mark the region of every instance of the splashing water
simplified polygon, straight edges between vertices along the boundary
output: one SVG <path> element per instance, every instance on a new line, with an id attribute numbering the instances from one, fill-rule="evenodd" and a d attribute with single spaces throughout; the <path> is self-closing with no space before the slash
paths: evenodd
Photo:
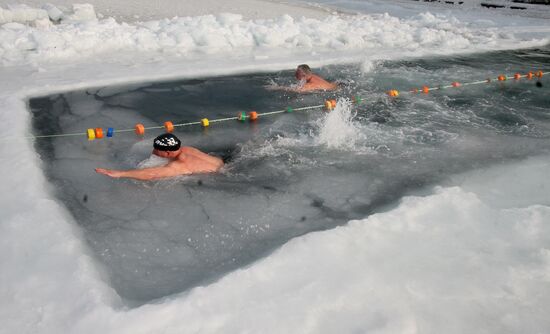
<path id="1" fill-rule="evenodd" d="M 326 117 L 320 120 L 319 125 L 319 133 L 316 139 L 316 143 L 320 145 L 325 145 L 331 149 L 353 149 L 358 141 L 365 138 L 365 136 L 362 132 L 359 124 L 353 121 L 356 113 L 352 111 L 350 100 L 341 98 L 337 101 L 337 105 L 335 109 L 328 113 Z"/>
<path id="2" fill-rule="evenodd" d="M 171 160 L 169 159 L 160 157 L 155 155 L 151 155 L 151 156 L 144 160 L 139 163 L 137 167 L 139 169 L 154 167 L 162 166 L 167 164 Z"/>
<path id="3" fill-rule="evenodd" d="M 375 69 L 381 65 L 381 61 L 375 60 L 364 60 L 360 65 L 360 70 L 362 74 L 367 74 L 374 71 Z"/>

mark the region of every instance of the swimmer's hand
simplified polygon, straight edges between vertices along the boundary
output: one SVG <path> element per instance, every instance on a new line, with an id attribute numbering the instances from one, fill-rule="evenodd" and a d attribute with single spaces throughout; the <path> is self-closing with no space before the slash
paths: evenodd
<path id="1" fill-rule="evenodd" d="M 121 171 L 112 170 L 100 168 L 96 168 L 95 171 L 100 174 L 101 174 L 114 178 L 119 178 L 121 177 L 123 172 Z"/>

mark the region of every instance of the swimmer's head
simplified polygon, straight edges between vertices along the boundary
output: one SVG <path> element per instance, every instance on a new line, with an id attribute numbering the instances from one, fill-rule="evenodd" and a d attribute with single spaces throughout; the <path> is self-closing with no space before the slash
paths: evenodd
<path id="1" fill-rule="evenodd" d="M 298 66 L 295 73 L 295 76 L 297 80 L 301 80 L 308 79 L 308 78 L 312 73 L 310 67 L 306 64 L 302 64 Z"/>
<path id="2" fill-rule="evenodd" d="M 153 153 L 158 156 L 167 157 L 170 153 L 175 152 L 179 150 L 181 146 L 181 142 L 174 134 L 166 133 L 159 136 L 154 139 L 153 147 L 154 147 Z"/>

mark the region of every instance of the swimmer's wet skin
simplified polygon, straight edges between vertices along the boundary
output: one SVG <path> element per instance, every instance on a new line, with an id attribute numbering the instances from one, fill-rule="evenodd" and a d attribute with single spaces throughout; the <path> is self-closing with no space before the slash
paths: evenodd
<path id="1" fill-rule="evenodd" d="M 154 148 L 152 153 L 157 156 L 164 158 L 172 159 L 172 161 L 163 166 L 140 169 L 128 170 L 112 170 L 100 168 L 95 168 L 95 172 L 115 178 L 131 178 L 145 181 L 185 175 L 217 172 L 223 167 L 224 163 L 220 158 L 212 156 L 192 147 L 181 147 L 181 142 L 174 134 L 166 133 L 155 138 L 153 146 Z"/>
<path id="2" fill-rule="evenodd" d="M 311 69 L 307 64 L 302 64 L 297 67 L 295 74 L 296 79 L 301 83 L 295 87 L 270 87 L 269 90 L 279 90 L 290 91 L 300 93 L 304 93 L 318 91 L 332 91 L 338 89 L 339 85 L 336 83 L 329 82 L 318 75 L 314 74 Z"/>

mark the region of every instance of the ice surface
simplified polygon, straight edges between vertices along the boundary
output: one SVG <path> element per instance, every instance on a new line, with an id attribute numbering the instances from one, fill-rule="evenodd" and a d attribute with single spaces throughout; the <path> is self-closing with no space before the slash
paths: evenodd
<path id="1" fill-rule="evenodd" d="M 420 11 L 426 11 L 451 13 L 460 16 L 468 16 L 472 20 L 480 15 L 498 17 L 509 21 L 516 26 L 517 18 L 522 16 L 534 18 L 550 18 L 550 9 L 546 6 L 536 5 L 525 3 L 516 3 L 510 0 L 494 0 L 490 1 L 478 0 L 444 1 L 423 1 L 413 2 L 409 0 L 396 0 L 392 1 L 376 0 L 367 1 L 357 0 L 294 0 L 295 3 L 303 3 L 314 4 L 320 8 L 331 11 L 336 11 L 348 13 L 366 12 L 373 13 L 382 13 L 387 12 L 393 15 L 404 16 L 416 15 Z M 504 6 L 500 9 L 488 8 L 482 6 L 483 2 L 485 4 L 499 4 Z M 517 10 L 509 7 L 523 7 L 523 10 Z"/>

